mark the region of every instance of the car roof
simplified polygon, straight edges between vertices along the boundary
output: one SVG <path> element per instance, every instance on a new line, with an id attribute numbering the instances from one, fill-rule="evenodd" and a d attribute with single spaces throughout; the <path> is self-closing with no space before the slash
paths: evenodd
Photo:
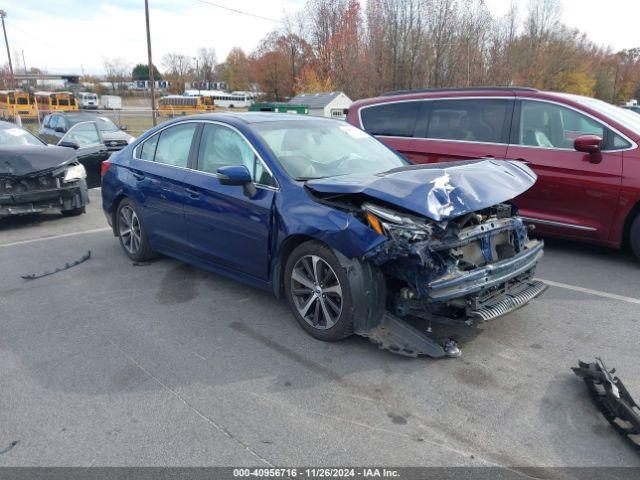
<path id="1" fill-rule="evenodd" d="M 490 86 L 488 87 L 458 87 L 436 88 L 432 88 L 408 90 L 400 90 L 384 93 L 379 96 L 384 97 L 410 94 L 450 92 L 464 92 L 468 93 L 479 92 L 488 92 L 501 91 L 510 93 L 519 92 L 535 92 L 539 90 L 529 87 L 495 86 Z"/>
<path id="2" fill-rule="evenodd" d="M 247 124 L 282 121 L 320 121 L 335 122 L 338 120 L 327 118 L 304 115 L 280 113 L 262 112 L 236 112 L 232 113 L 214 113 L 185 116 L 182 120 L 189 120 L 198 119 L 203 120 L 238 121 Z"/>

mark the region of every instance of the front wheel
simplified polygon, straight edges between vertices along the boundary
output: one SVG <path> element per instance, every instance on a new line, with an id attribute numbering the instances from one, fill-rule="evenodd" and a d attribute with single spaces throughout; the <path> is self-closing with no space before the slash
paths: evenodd
<path id="1" fill-rule="evenodd" d="M 288 303 L 298 323 L 314 338 L 325 341 L 338 341 L 354 333 L 354 314 L 352 294 L 345 269 L 336 255 L 326 246 L 318 242 L 307 242 L 296 248 L 288 258 L 285 269 L 284 286 Z"/>
<path id="2" fill-rule="evenodd" d="M 639 261 L 640 259 L 640 214 L 638 214 L 632 224 L 630 230 L 629 240 L 631 248 L 634 254 Z"/>
<path id="3" fill-rule="evenodd" d="M 135 206 L 129 199 L 125 199 L 120 202 L 117 210 L 116 221 L 117 233 L 122 247 L 128 257 L 135 261 L 143 261 L 148 260 L 154 257 L 155 253 L 149 244 L 147 235 Z"/>

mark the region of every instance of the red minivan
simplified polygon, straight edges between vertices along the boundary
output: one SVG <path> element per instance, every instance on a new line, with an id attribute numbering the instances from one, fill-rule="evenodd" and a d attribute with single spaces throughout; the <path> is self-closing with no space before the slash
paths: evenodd
<path id="1" fill-rule="evenodd" d="M 524 161 L 537 173 L 539 179 L 532 188 L 514 200 L 525 220 L 536 225 L 536 231 L 540 234 L 587 241 L 617 248 L 628 242 L 636 255 L 640 257 L 640 115 L 592 98 L 567 94 L 512 87 L 503 88 L 445 89 L 397 92 L 355 102 L 349 109 L 347 121 L 371 133 L 415 163 L 427 163 L 486 157 Z"/>

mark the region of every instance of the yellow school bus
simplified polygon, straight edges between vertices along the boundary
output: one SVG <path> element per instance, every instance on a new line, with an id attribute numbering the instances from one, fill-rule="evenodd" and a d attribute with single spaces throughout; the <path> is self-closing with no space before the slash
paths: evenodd
<path id="1" fill-rule="evenodd" d="M 72 92 L 46 92 L 42 91 L 40 92 L 36 92 L 35 95 L 38 110 L 40 115 L 45 115 L 57 111 L 76 111 L 79 109 L 77 100 Z"/>
<path id="2" fill-rule="evenodd" d="M 37 118 L 38 112 L 35 97 L 30 93 L 18 90 L 7 90 L 5 91 L 0 91 L 0 116 L 4 119 L 13 120 L 16 116 L 20 116 L 22 118 Z"/>
<path id="3" fill-rule="evenodd" d="M 158 104 L 159 116 L 177 116 L 211 112 L 215 110 L 214 100 L 210 97 L 196 96 L 168 95 L 159 99 Z"/>

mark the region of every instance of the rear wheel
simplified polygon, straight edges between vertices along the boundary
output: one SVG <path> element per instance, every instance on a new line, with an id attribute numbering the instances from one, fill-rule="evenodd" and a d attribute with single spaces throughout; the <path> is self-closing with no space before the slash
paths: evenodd
<path id="1" fill-rule="evenodd" d="M 298 323 L 313 337 L 325 341 L 337 341 L 353 334 L 354 314 L 352 294 L 345 269 L 336 255 L 326 246 L 318 242 L 307 242 L 296 248 L 289 257 L 285 269 L 285 292 L 290 307 Z"/>
<path id="2" fill-rule="evenodd" d="M 637 259 L 640 260 L 640 214 L 638 214 L 631 225 L 629 239 L 631 248 Z"/>
<path id="3" fill-rule="evenodd" d="M 122 247 L 126 254 L 134 261 L 143 261 L 148 260 L 154 257 L 155 253 L 149 245 L 148 238 L 136 208 L 130 200 L 125 199 L 120 202 L 118 208 L 116 218 L 117 233 Z"/>

